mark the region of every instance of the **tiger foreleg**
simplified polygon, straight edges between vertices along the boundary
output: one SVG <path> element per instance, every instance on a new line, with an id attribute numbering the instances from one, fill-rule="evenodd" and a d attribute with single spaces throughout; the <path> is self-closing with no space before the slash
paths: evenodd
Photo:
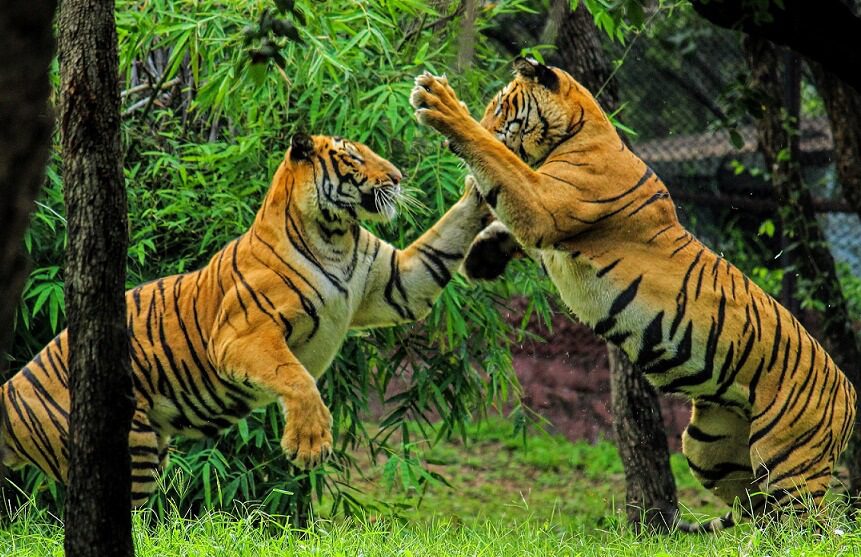
<path id="1" fill-rule="evenodd" d="M 430 313 L 434 302 L 462 264 L 468 248 L 476 236 L 493 216 L 476 188 L 476 181 L 469 175 L 466 179 L 464 194 L 435 225 L 404 249 L 399 250 L 384 242 L 380 242 L 360 307 L 353 317 L 351 327 L 362 328 L 386 326 L 418 320 Z"/>
<path id="2" fill-rule="evenodd" d="M 463 264 L 464 273 L 470 280 L 494 280 L 503 274 L 509 262 L 513 259 L 523 257 L 525 253 L 513 235 L 501 221 L 495 221 L 481 231 L 470 246 Z"/>
<path id="3" fill-rule="evenodd" d="M 158 435 L 152 426 L 146 412 L 142 408 L 137 408 L 133 416 L 129 437 L 129 447 L 131 458 L 131 494 L 133 507 L 139 507 L 146 503 L 151 494 L 155 491 L 158 479 L 161 459 Z"/>
<path id="4" fill-rule="evenodd" d="M 586 229 L 596 218 L 601 207 L 583 203 L 580 192 L 574 187 L 563 187 L 553 176 L 535 171 L 471 116 L 459 100 L 445 78 L 426 73 L 417 77 L 410 99 L 418 121 L 435 129 L 448 139 L 451 149 L 466 161 L 476 178 L 479 191 L 501 221 L 505 223 L 522 246 L 530 248 L 553 248 Z"/>
<path id="5" fill-rule="evenodd" d="M 231 338 L 235 332 L 231 327 L 226 327 L 217 332 L 211 345 L 211 359 L 227 380 L 247 384 L 280 401 L 285 412 L 286 423 L 281 442 L 282 449 L 293 463 L 304 468 L 311 468 L 321 463 L 331 454 L 333 439 L 331 431 L 332 417 L 319 392 L 315 380 L 290 350 L 282 336 L 272 327 L 251 327 L 252 334 L 237 338 Z"/>

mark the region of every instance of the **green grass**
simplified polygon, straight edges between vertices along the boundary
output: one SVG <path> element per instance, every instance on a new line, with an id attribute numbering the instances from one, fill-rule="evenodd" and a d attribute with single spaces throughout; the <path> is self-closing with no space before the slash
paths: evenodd
<path id="1" fill-rule="evenodd" d="M 449 519 L 459 523 L 471 524 L 487 520 L 502 524 L 514 521 L 553 522 L 562 517 L 573 518 L 587 529 L 601 527 L 619 520 L 624 501 L 624 470 L 615 446 L 609 441 L 571 443 L 563 437 L 542 432 L 531 433 L 526 439 L 513 435 L 511 424 L 499 419 L 489 419 L 469 429 L 467 445 L 456 439 L 425 449 L 417 447 L 418 456 L 429 468 L 445 477 L 451 486 L 430 483 L 424 491 L 414 489 L 405 477 L 386 477 L 384 463 L 363 462 L 359 468 L 365 471 L 366 479 L 355 483 L 361 491 L 356 497 L 366 502 L 387 501 L 399 508 L 397 515 L 415 523 Z M 680 499 L 688 519 L 705 519 L 727 512 L 725 505 L 703 489 L 690 473 L 685 458 L 680 454 L 673 454 L 671 461 Z M 325 505 L 319 510 L 324 517 L 327 513 Z"/>
<path id="2" fill-rule="evenodd" d="M 525 448 L 522 439 L 512 437 L 509 424 L 492 420 L 470 430 L 470 443 L 446 442 L 416 453 L 431 469 L 444 475 L 452 487 L 434 483 L 421 493 L 395 475 L 386 475 L 385 463 L 363 462 L 367 477 L 359 483 L 360 497 L 369 502 L 387 498 L 394 505 L 374 509 L 359 518 L 328 517 L 325 502 L 317 510 L 319 517 L 310 531 L 294 531 L 285 517 L 268 516 L 252 506 L 230 514 L 213 512 L 191 520 L 172 513 L 163 521 L 156 520 L 151 512 L 142 511 L 135 514 L 135 543 L 138 556 L 249 556 L 268 555 L 399 556 L 618 555 L 623 556 L 730 555 L 770 556 L 861 555 L 861 530 L 845 518 L 836 502 L 829 511 L 832 516 L 817 532 L 788 521 L 759 529 L 748 523 L 713 536 L 671 535 L 636 535 L 625 523 L 620 511 L 624 492 L 622 467 L 612 443 L 570 443 L 562 438 L 545 434 L 529 435 Z M 58 521 L 44 512 L 25 507 L 13 522 L 0 529 L 0 555 L 28 557 L 62 555 L 62 529 Z M 726 511 L 723 506 L 694 482 L 681 455 L 672 455 L 672 465 L 682 501 L 696 517 L 705 518 Z"/>
<path id="3" fill-rule="evenodd" d="M 551 524 L 531 521 L 503 525 L 489 520 L 477 521 L 470 525 L 442 519 L 418 523 L 391 520 L 320 522 L 312 531 L 296 532 L 283 527 L 284 521 L 252 512 L 241 517 L 216 512 L 193 520 L 171 517 L 168 521 L 152 524 L 143 512 L 135 516 L 135 543 L 138 556 L 227 556 L 246 557 L 269 555 L 393 556 L 546 556 L 567 555 L 600 556 L 613 555 L 638 557 L 654 555 L 767 556 L 857 555 L 861 550 L 861 536 L 858 532 L 817 534 L 792 526 L 777 526 L 761 531 L 745 525 L 714 536 L 695 536 L 676 534 L 665 536 L 636 536 L 622 526 L 599 530 L 586 530 L 563 519 Z M 0 555 L 22 557 L 62 556 L 62 529 L 32 517 L 21 519 L 0 535 Z"/>

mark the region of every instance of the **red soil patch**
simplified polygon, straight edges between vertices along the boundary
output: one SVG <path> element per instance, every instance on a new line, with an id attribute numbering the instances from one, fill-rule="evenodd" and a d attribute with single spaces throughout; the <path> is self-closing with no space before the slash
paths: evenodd
<path id="1" fill-rule="evenodd" d="M 552 319 L 552 334 L 533 316 L 527 326 L 528 330 L 545 338 L 546 342 L 527 341 L 513 350 L 513 362 L 524 392 L 523 403 L 549 421 L 552 430 L 572 440 L 583 439 L 591 441 L 613 438 L 610 400 L 609 369 L 606 344 L 585 326 L 572 320 L 566 312 L 560 311 Z M 661 396 L 661 405 L 669 446 L 676 451 L 679 447 L 681 434 L 689 419 L 689 404 L 681 398 Z M 519 325 L 526 303 L 522 301 L 512 301 L 512 310 L 505 318 Z"/>

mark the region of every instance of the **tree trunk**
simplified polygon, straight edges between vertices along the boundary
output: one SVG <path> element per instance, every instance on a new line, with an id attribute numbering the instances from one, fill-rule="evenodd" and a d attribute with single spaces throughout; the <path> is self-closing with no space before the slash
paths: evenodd
<path id="1" fill-rule="evenodd" d="M 614 430 L 617 446 L 625 468 L 626 480 L 626 513 L 628 522 L 638 529 L 644 524 L 653 529 L 666 531 L 673 525 L 678 507 L 675 482 L 669 466 L 669 452 L 666 438 L 663 428 L 658 396 L 646 379 L 631 363 L 625 354 L 616 346 L 608 345 L 611 382 L 611 408 L 614 418 Z"/>
<path id="2" fill-rule="evenodd" d="M 465 8 L 458 36 L 458 50 L 456 66 L 458 71 L 462 72 L 468 69 L 472 64 L 474 55 L 475 43 L 475 22 L 477 13 L 477 0 L 464 0 L 463 4 Z"/>
<path id="3" fill-rule="evenodd" d="M 823 99 L 828 115 L 833 138 L 835 163 L 839 182 L 845 199 L 861 218 L 861 143 L 861 94 L 833 74 L 828 72 L 818 63 L 810 62 L 809 65 L 813 72 L 817 89 Z"/>
<path id="4" fill-rule="evenodd" d="M 835 163 L 839 183 L 845 199 L 861 218 L 861 136 L 861 94 L 827 71 L 820 65 L 814 62 L 810 62 L 818 90 L 824 101 L 830 122 L 833 139 Z M 861 507 L 861 423 L 856 423 L 854 434 L 844 457 L 850 474 L 850 493 L 853 498 L 853 505 L 856 509 Z M 842 357 L 839 362 L 859 393 L 861 393 L 861 361 Z"/>
<path id="5" fill-rule="evenodd" d="M 22 241 L 36 197 L 43 181 L 53 125 L 53 116 L 48 104 L 50 90 L 49 69 L 54 50 L 52 22 L 56 4 L 54 0 L 37 0 L 28 2 L 5 2 L 0 13 L 0 77 L 0 219 L 4 230 L 0 237 L 0 384 L 6 377 L 6 354 L 12 335 L 14 316 L 29 269 L 29 262 Z M 0 486 L 4 480 L 5 472 L 0 458 Z M 0 455 L 4 448 L 0 438 Z M 0 406 L 0 421 L 3 410 Z"/>
<path id="6" fill-rule="evenodd" d="M 133 407 L 124 290 L 127 247 L 127 206 L 121 162 L 117 43 L 113 0 L 62 0 L 59 19 L 59 45 L 61 64 L 60 120 L 68 238 L 65 287 L 68 321 L 71 404 L 69 442 L 70 461 L 65 518 L 65 548 L 67 556 L 132 556 L 129 434 Z"/>
<path id="7" fill-rule="evenodd" d="M 13 318 L 18 304 L 22 287 L 28 275 L 28 260 L 22 241 L 36 197 L 44 179 L 53 125 L 53 115 L 48 105 L 50 90 L 48 74 L 54 51 L 52 22 L 56 4 L 54 0 L 6 1 L 0 11 L 0 88 L 0 219 L 3 229 L 0 239 L 0 357 L 6 352 L 11 336 Z M 5 359 L 0 366 L 0 371 L 5 371 Z"/>
<path id="8" fill-rule="evenodd" d="M 795 295 L 807 295 L 823 303 L 826 309 L 822 313 L 823 344 L 832 357 L 854 384 L 858 385 L 861 355 L 848 313 L 848 309 L 838 278 L 833 257 L 815 215 L 810 191 L 803 181 L 798 157 L 797 135 L 786 130 L 798 127 L 798 122 L 787 122 L 785 116 L 793 111 L 784 103 L 784 82 L 780 73 L 781 59 L 776 48 L 766 40 L 746 36 L 744 48 L 751 72 L 752 85 L 767 99 L 763 104 L 764 111 L 758 120 L 759 147 L 764 156 L 780 206 L 779 212 L 785 234 L 792 238 L 795 269 L 798 275 Z M 861 488 L 861 428 L 857 421 L 846 459 L 850 472 L 850 492 L 857 497 Z"/>
<path id="9" fill-rule="evenodd" d="M 616 441 L 625 469 L 626 481 L 626 506 L 628 521 L 637 528 L 642 524 L 661 530 L 668 530 L 673 523 L 678 507 L 674 480 L 669 464 L 669 452 L 657 394 L 641 372 L 635 369 L 625 354 L 613 346 L 609 346 L 611 390 L 611 401 Z M 558 29 L 556 41 L 560 66 L 573 75 L 591 91 L 597 95 L 605 110 L 612 111 L 618 106 L 618 89 L 614 81 L 609 81 L 612 70 L 603 50 L 597 28 L 588 12 L 581 7 L 573 12 L 568 10 Z M 568 0 L 555 0 L 565 4 Z"/>

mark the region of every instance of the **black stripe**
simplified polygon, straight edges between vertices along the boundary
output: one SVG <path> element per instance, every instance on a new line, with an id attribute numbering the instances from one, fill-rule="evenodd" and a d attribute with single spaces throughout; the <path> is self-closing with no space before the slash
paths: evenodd
<path id="1" fill-rule="evenodd" d="M 630 283 L 629 286 L 616 297 L 611 305 L 608 316 L 596 324 L 594 330 L 598 335 L 602 335 L 610 331 L 615 324 L 615 317 L 629 305 L 637 295 L 638 288 L 643 276 L 641 275 Z"/>
<path id="2" fill-rule="evenodd" d="M 654 175 L 654 173 L 650 167 L 646 167 L 646 170 L 639 180 L 629 189 L 616 196 L 591 200 L 583 200 L 583 202 L 597 204 L 610 203 L 619 200 L 632 193 L 644 184 L 648 179 Z"/>
<path id="3" fill-rule="evenodd" d="M 633 211 L 627 214 L 629 217 L 633 217 L 635 215 L 643 209 L 655 202 L 664 199 L 669 199 L 670 195 L 665 189 L 654 194 Z"/>
<path id="4" fill-rule="evenodd" d="M 727 438 L 728 436 L 723 434 L 713 435 L 705 432 L 693 424 L 689 424 L 686 430 L 688 436 L 697 441 L 709 443 L 721 440 Z"/>
<path id="5" fill-rule="evenodd" d="M 597 271 L 596 275 L 597 279 L 602 277 L 608 273 L 614 268 L 615 268 L 622 259 L 621 258 L 614 261 L 602 268 Z"/>

